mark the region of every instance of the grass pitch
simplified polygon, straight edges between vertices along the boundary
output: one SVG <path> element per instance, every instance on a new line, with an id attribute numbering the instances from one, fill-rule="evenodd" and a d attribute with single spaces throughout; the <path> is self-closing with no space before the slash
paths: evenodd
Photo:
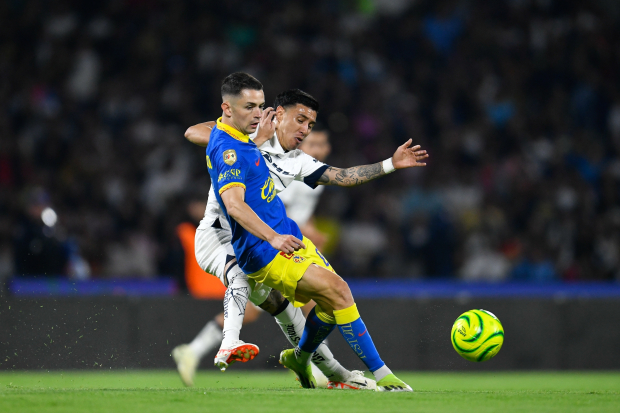
<path id="1" fill-rule="evenodd" d="M 242 412 L 246 413 L 365 412 L 379 413 L 396 412 L 529 412 L 620 412 L 620 373 L 563 372 L 559 373 L 397 373 L 414 388 L 415 393 L 384 393 L 352 391 L 307 390 L 299 388 L 289 372 L 251 372 L 231 369 L 225 373 L 215 372 L 200 372 L 196 378 L 194 388 L 184 388 L 174 371 L 80 372 L 0 372 L 0 412 L 128 412 L 132 413 L 177 412 Z"/>

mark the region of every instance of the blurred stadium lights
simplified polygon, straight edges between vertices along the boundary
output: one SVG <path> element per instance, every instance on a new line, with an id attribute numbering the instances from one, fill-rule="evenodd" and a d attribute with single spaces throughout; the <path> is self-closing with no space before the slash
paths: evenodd
<path id="1" fill-rule="evenodd" d="M 53 227 L 55 226 L 57 222 L 57 218 L 58 218 L 56 213 L 51 207 L 47 207 L 42 211 L 41 216 L 41 218 L 44 224 L 49 227 Z"/>

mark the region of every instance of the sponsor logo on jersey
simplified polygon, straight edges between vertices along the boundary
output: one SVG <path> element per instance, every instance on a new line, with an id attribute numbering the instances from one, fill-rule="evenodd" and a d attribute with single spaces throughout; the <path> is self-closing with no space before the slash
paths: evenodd
<path id="1" fill-rule="evenodd" d="M 275 171 L 284 175 L 293 176 L 294 174 L 284 170 L 276 164 L 273 161 L 271 157 L 268 153 L 262 153 L 267 162 L 271 165 L 270 169 L 275 170 Z M 279 157 L 280 156 L 276 155 L 275 156 L 279 158 Z M 257 165 L 258 167 L 258 162 Z"/>
<path id="2" fill-rule="evenodd" d="M 232 149 L 231 150 L 227 150 L 223 152 L 223 159 L 225 163 L 229 165 L 233 165 L 236 162 L 237 158 L 236 151 Z"/>
<path id="3" fill-rule="evenodd" d="M 307 259 L 298 255 L 296 255 L 293 257 L 293 261 L 298 264 L 303 262 Z"/>
<path id="4" fill-rule="evenodd" d="M 261 189 L 261 197 L 269 203 L 275 198 L 276 194 L 275 185 L 273 180 L 270 176 L 265 182 Z"/>
<path id="5" fill-rule="evenodd" d="M 280 255 L 287 259 L 291 259 L 292 258 L 294 254 L 292 253 L 287 253 L 289 254 L 282 252 L 280 252 L 279 255 Z"/>
<path id="6" fill-rule="evenodd" d="M 212 165 L 209 157 L 207 154 L 206 158 L 206 162 L 209 169 L 212 169 Z"/>
<path id="7" fill-rule="evenodd" d="M 234 179 L 238 179 L 240 176 L 241 171 L 238 169 L 231 169 L 219 174 L 218 181 L 219 182 L 223 180 Z"/>

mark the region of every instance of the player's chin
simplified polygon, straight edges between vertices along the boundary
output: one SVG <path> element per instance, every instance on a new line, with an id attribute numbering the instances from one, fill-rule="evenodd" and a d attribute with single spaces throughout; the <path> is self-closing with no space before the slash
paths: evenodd
<path id="1" fill-rule="evenodd" d="M 292 140 L 292 144 L 296 150 L 299 146 L 300 146 L 303 141 L 304 138 L 299 137 L 296 137 Z"/>

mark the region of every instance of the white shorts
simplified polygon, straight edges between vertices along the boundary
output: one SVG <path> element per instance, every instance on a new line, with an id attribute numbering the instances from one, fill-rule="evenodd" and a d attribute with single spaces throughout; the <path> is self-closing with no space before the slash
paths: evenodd
<path id="1" fill-rule="evenodd" d="M 256 305 L 262 304 L 267 298 L 272 288 L 262 284 L 257 284 L 246 276 L 236 263 L 225 272 L 226 264 L 236 257 L 231 242 L 231 233 L 230 229 L 206 227 L 202 225 L 196 230 L 195 241 L 195 253 L 196 259 L 200 267 L 206 272 L 219 278 L 224 285 L 228 287 L 229 281 L 236 277 L 242 277 L 246 279 L 252 292 L 250 295 L 249 300 Z"/>

